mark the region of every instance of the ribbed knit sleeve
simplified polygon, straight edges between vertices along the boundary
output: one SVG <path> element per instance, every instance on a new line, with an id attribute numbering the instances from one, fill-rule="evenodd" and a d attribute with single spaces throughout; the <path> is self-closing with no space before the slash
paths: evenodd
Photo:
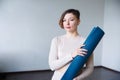
<path id="1" fill-rule="evenodd" d="M 58 38 L 56 37 L 57 38 L 53 38 L 51 44 L 49 55 L 49 65 L 51 70 L 56 70 L 61 68 L 72 60 L 72 58 L 71 54 L 69 54 L 65 56 L 64 57 L 59 59 L 58 56 Z"/>

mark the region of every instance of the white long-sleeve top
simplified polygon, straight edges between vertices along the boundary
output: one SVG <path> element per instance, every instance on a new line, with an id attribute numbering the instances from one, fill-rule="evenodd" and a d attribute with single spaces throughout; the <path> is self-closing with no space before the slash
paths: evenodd
<path id="1" fill-rule="evenodd" d="M 67 69 L 69 65 L 73 59 L 71 55 L 72 55 L 72 54 L 76 49 L 80 47 L 81 44 L 83 44 L 85 39 L 81 36 L 80 35 L 76 37 L 68 37 L 65 35 L 61 35 L 63 36 L 56 37 L 52 39 L 50 50 L 49 55 L 49 65 L 51 70 L 55 71 L 53 75 L 52 80 L 60 80 Z M 88 71 L 89 73 L 89 70 Z"/>

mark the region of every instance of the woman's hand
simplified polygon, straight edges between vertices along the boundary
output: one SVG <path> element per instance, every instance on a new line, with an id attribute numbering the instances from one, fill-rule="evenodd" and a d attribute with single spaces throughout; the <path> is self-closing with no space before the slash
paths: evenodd
<path id="1" fill-rule="evenodd" d="M 72 80 L 81 80 L 83 79 L 75 78 Z"/>
<path id="2" fill-rule="evenodd" d="M 75 50 L 75 51 L 72 55 L 73 58 L 78 55 L 83 56 L 85 56 L 87 54 L 87 50 L 82 48 L 80 48 L 84 46 L 86 45 L 81 45 L 79 46 L 81 47 Z"/>
<path id="3" fill-rule="evenodd" d="M 79 80 L 76 78 L 72 79 L 75 80 Z"/>
<path id="4" fill-rule="evenodd" d="M 78 76 L 79 77 L 77 77 L 72 80 L 84 80 L 84 79 Z"/>

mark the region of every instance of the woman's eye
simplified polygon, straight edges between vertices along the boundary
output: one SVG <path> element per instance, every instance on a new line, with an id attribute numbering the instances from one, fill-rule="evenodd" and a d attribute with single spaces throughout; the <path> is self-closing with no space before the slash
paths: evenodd
<path id="1" fill-rule="evenodd" d="M 63 20 L 64 23 L 66 20 Z"/>
<path id="2" fill-rule="evenodd" d="M 74 19 L 69 20 L 72 21 L 74 21 Z"/>

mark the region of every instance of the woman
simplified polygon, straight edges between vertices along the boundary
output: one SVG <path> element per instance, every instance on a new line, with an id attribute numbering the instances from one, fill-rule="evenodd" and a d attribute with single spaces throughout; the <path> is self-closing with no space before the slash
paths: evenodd
<path id="1" fill-rule="evenodd" d="M 49 56 L 49 65 L 51 70 L 55 71 L 53 75 L 52 80 L 60 80 L 64 74 L 71 62 L 74 58 L 74 57 L 78 55 L 83 56 L 87 54 L 87 50 L 85 49 L 79 48 L 84 46 L 83 44 L 85 39 L 78 33 L 77 28 L 78 30 L 78 26 L 80 23 L 80 12 L 78 10 L 74 9 L 69 9 L 65 11 L 62 15 L 59 22 L 60 27 L 66 31 L 66 33 L 67 34 L 63 35 L 53 38 L 51 45 Z M 79 75 L 72 80 L 83 80 L 91 74 L 93 70 L 93 56 L 92 54 L 86 63 L 86 68 L 84 70 L 80 71 Z"/>

